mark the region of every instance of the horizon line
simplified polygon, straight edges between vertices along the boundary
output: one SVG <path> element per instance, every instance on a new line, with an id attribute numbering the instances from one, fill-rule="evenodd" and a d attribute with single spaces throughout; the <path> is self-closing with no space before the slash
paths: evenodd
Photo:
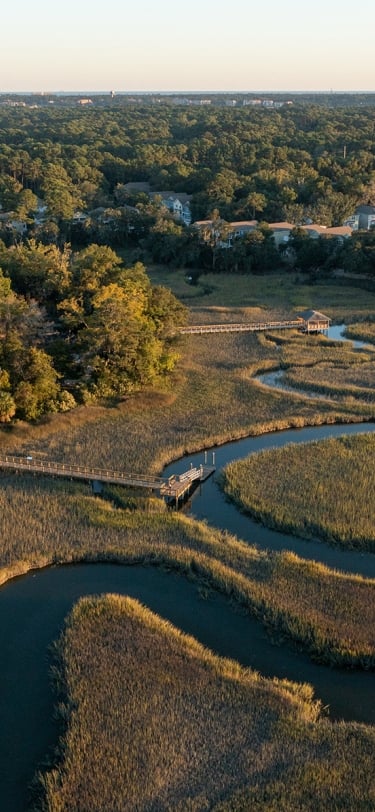
<path id="1" fill-rule="evenodd" d="M 326 94 L 330 95 L 351 94 L 375 94 L 375 90 L 361 89 L 346 89 L 336 90 L 331 88 L 327 89 L 280 89 L 257 89 L 249 90 L 229 89 L 225 90 L 213 89 L 201 89 L 183 90 L 179 89 L 169 90 L 152 89 L 144 90 L 139 90 L 91 89 L 80 88 L 76 89 L 61 89 L 37 90 L 33 89 L 13 90 L 4 90 L 0 89 L 0 95 L 9 94 L 15 95 L 24 94 L 43 96 L 44 95 L 67 95 L 86 94 L 109 95 L 113 93 L 116 95 L 129 95 L 133 94 L 140 95 L 171 95 L 178 94 L 182 95 L 195 94 L 221 95 L 234 94 L 296 94 Z"/>

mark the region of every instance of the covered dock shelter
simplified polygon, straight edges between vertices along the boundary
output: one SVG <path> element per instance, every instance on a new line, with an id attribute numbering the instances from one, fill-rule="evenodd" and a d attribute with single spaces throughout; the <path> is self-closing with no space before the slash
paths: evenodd
<path id="1" fill-rule="evenodd" d="M 328 332 L 331 320 L 331 319 L 325 315 L 315 310 L 306 310 L 296 315 L 301 324 L 300 330 L 305 333 L 313 333 Z"/>

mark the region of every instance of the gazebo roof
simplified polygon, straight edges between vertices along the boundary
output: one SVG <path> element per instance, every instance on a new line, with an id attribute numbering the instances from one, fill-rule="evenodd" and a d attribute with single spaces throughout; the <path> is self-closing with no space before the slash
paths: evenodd
<path id="1" fill-rule="evenodd" d="M 300 318 L 307 322 L 314 321 L 312 322 L 319 321 L 319 322 L 324 321 L 328 322 L 331 320 L 327 316 L 315 310 L 309 309 L 297 314 L 298 318 Z"/>

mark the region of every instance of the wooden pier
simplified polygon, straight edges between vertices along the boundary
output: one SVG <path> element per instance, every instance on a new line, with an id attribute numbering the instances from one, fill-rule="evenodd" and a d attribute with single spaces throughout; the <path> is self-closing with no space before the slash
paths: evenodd
<path id="1" fill-rule="evenodd" d="M 235 332 L 259 332 L 273 330 L 279 330 L 296 329 L 305 333 L 310 333 L 327 332 L 331 321 L 327 316 L 314 310 L 307 310 L 297 314 L 297 318 L 287 320 L 255 322 L 251 323 L 235 323 L 205 324 L 180 327 L 180 334 L 186 334 L 224 333 Z"/>
<path id="2" fill-rule="evenodd" d="M 100 492 L 100 486 L 105 483 L 109 484 L 140 488 L 144 488 L 158 493 L 162 497 L 178 505 L 179 501 L 199 483 L 204 481 L 215 472 L 214 466 L 201 465 L 197 468 L 192 468 L 181 474 L 172 475 L 166 478 L 85 466 L 62 463 L 35 459 L 31 456 L 23 457 L 6 455 L 0 457 L 0 469 L 28 473 L 86 481 L 91 483 L 95 492 Z"/>
<path id="3" fill-rule="evenodd" d="M 231 323 L 211 324 L 193 325 L 180 328 L 180 334 L 186 334 L 222 333 L 233 332 L 257 332 L 271 330 L 302 329 L 301 319 L 296 320 L 249 323 Z"/>

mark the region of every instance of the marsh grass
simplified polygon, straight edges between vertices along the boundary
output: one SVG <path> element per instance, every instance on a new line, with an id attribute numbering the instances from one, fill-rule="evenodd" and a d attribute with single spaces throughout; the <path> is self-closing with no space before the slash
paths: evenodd
<path id="1" fill-rule="evenodd" d="M 268 525 L 307 538 L 318 536 L 331 543 L 339 544 L 347 548 L 365 549 L 375 551 L 375 438 L 371 433 L 354 437 L 331 439 L 262 452 L 227 466 L 221 478 L 222 486 L 228 496 L 253 516 Z"/>
<path id="2" fill-rule="evenodd" d="M 58 416 L 39 426 L 26 430 L 22 426 L 1 435 L 3 452 L 26 453 L 77 464 L 131 471 L 144 474 L 148 472 L 159 473 L 164 465 L 188 452 L 249 435 L 291 427 L 316 424 L 368 420 L 374 416 L 374 404 L 360 401 L 321 402 L 318 406 L 305 398 L 259 386 L 253 376 L 264 369 L 277 368 L 283 363 L 277 343 L 267 338 L 249 334 L 217 334 L 213 336 L 189 336 L 186 341 L 183 364 L 170 383 L 123 402 L 112 408 L 90 407 L 86 423 L 83 409 L 77 410 L 77 425 L 74 413 L 68 416 Z M 324 359 L 324 349 L 312 357 L 313 350 L 304 345 L 305 364 Z M 303 351 L 298 346 L 293 352 L 297 355 Z"/>
<path id="3" fill-rule="evenodd" d="M 60 764 L 40 777 L 41 798 L 37 809 L 46 812 L 126 812 L 160 810 L 179 812 L 238 812 L 242 810 L 294 810 L 338 809 L 355 811 L 374 808 L 375 732 L 358 724 L 332 724 L 319 716 L 319 705 L 313 701 L 309 687 L 284 681 L 267 680 L 231 661 L 220 658 L 131 599 L 110 595 L 101 598 L 84 598 L 73 609 L 57 649 L 57 680 L 65 729 L 60 745 Z"/>
<path id="4" fill-rule="evenodd" d="M 136 624 L 134 643 L 138 652 L 127 661 L 115 657 L 134 645 L 129 634 L 124 642 L 121 623 L 102 623 L 96 611 L 93 622 L 71 647 L 78 669 L 87 665 L 93 689 L 84 686 L 79 710 L 87 710 L 86 728 L 74 727 L 75 699 L 70 704 L 76 677 L 70 685 L 66 711 L 70 724 L 62 769 L 47 777 L 48 812 L 70 812 L 75 809 L 103 811 L 102 792 L 112 791 L 119 763 L 123 771 L 116 786 L 118 809 L 126 810 L 122 789 L 129 786 L 130 809 L 144 810 L 156 787 L 165 793 L 165 812 L 214 809 L 218 812 L 237 812 L 250 809 L 287 810 L 318 808 L 369 809 L 374 805 L 369 776 L 373 775 L 373 732 L 360 726 L 315 724 L 316 713 L 308 690 L 272 685 L 246 675 L 251 688 L 242 686 L 242 671 L 226 675 L 231 691 L 222 694 L 223 674 L 204 660 L 205 682 L 199 676 L 187 698 L 190 653 L 175 653 L 171 662 L 154 629 L 147 663 L 165 702 L 154 691 L 142 692 L 149 678 L 144 661 L 143 617 Z M 214 589 L 228 597 L 235 606 L 256 615 L 277 641 L 288 639 L 324 663 L 372 668 L 375 660 L 374 581 L 338 573 L 288 554 L 267 554 L 180 515 L 164 512 L 154 499 L 111 489 L 95 500 L 87 485 L 2 474 L 0 480 L 0 582 L 33 568 L 66 562 L 99 561 L 137 562 L 170 569 L 194 580 L 202 591 Z M 182 364 L 171 380 L 120 403 L 81 407 L 68 414 L 56 415 L 35 426 L 20 424 L 0 433 L 0 450 L 97 466 L 158 473 L 164 464 L 186 452 L 240 437 L 293 426 L 372 419 L 374 405 L 360 401 L 313 404 L 298 396 L 266 389 L 253 380 L 258 371 L 301 365 L 309 376 L 312 364 L 330 363 L 338 371 L 345 362 L 352 376 L 361 358 L 349 348 L 344 349 L 320 340 L 311 343 L 295 335 L 234 334 L 186 338 Z M 191 321 L 259 319 L 262 314 L 286 316 L 309 305 L 340 321 L 369 318 L 375 302 L 373 294 L 342 287 L 299 285 L 288 275 L 263 278 L 205 277 L 191 304 Z M 189 754 L 201 747 L 202 718 L 206 724 L 210 713 L 207 741 L 219 748 L 192 760 L 198 774 L 192 791 L 181 784 Z M 227 800 L 207 798 L 209 769 L 213 776 L 224 774 L 218 789 Z M 192 737 L 181 755 L 180 724 L 188 724 Z M 149 771 L 145 770 L 144 734 L 150 721 Z M 170 684 L 184 709 L 167 705 Z M 238 758 L 235 763 L 228 750 L 233 733 Z M 124 768 L 117 750 L 124 752 L 124 742 L 130 747 Z M 127 707 L 132 715 L 138 705 L 142 718 L 123 715 Z M 366 350 L 361 369 L 372 362 Z M 246 706 L 248 689 L 257 698 Z M 175 728 L 167 726 L 175 720 L 179 733 L 177 746 Z M 225 713 L 216 701 L 225 697 Z M 110 721 L 108 741 L 103 720 Z M 132 682 L 120 682 L 131 672 Z M 113 666 L 113 683 L 106 677 Z M 81 789 L 84 807 L 78 806 Z M 173 781 L 168 797 L 167 780 Z"/>
<path id="5" fill-rule="evenodd" d="M 369 579 L 341 574 L 315 563 L 308 564 L 294 555 L 262 552 L 226 533 L 216 531 L 183 515 L 165 510 L 162 502 L 157 512 L 159 500 L 143 498 L 138 509 L 134 509 L 134 496 L 119 507 L 117 497 L 113 500 L 94 498 L 87 487 L 72 483 L 67 492 L 63 490 L 63 483 L 17 477 L 6 477 L 0 490 L 1 529 L 2 547 L 0 578 L 2 582 L 29 569 L 53 564 L 84 561 L 111 561 L 130 565 L 134 563 L 165 567 L 197 582 L 198 587 L 213 589 L 230 599 L 239 609 L 247 611 L 261 621 L 275 640 L 282 640 L 305 650 L 312 658 L 331 665 L 371 668 L 375 665 L 375 583 Z"/>
<path id="6" fill-rule="evenodd" d="M 346 397 L 364 403 L 373 403 L 375 399 L 375 362 L 371 360 L 366 363 L 350 364 L 343 362 L 339 365 L 333 365 L 325 362 L 311 367 L 290 367 L 283 377 L 287 384 L 299 389 L 326 395 L 339 401 Z"/>
<path id="7" fill-rule="evenodd" d="M 375 344 L 375 327 L 374 316 L 372 313 L 372 320 L 350 325 L 345 329 L 345 335 L 350 339 L 366 342 L 373 344 Z"/>
<path id="8" fill-rule="evenodd" d="M 342 342 L 332 342 L 323 337 L 305 337 L 293 331 L 270 334 L 221 334 L 186 337 L 182 346 L 182 361 L 177 372 L 168 380 L 160 380 L 155 387 L 117 404 L 81 407 L 68 414 L 51 416 L 38 426 L 20 424 L 0 432 L 1 451 L 32 454 L 73 463 L 127 470 L 142 473 L 159 473 L 165 464 L 185 453 L 245 436 L 291 427 L 323 423 L 367 420 L 374 418 L 374 405 L 364 392 L 364 399 L 345 393 L 345 386 L 350 387 L 351 370 L 368 368 L 374 357 L 374 349 L 368 348 L 360 353 Z M 354 318 L 366 319 L 375 305 L 375 294 L 343 286 L 297 284 L 294 276 L 284 273 L 265 276 L 207 275 L 201 278 L 205 288 L 190 307 L 192 321 L 218 321 L 257 320 L 264 318 L 289 317 L 299 310 L 311 306 L 322 310 L 338 321 L 352 322 Z M 346 364 L 348 368 L 348 383 L 340 376 L 340 397 L 337 402 L 311 402 L 297 395 L 259 386 L 254 376 L 261 371 L 282 368 L 292 371 L 298 367 L 302 387 L 305 370 L 307 386 L 314 387 L 310 368 L 316 364 L 331 364 L 332 376 Z M 154 269 L 153 274 L 160 275 L 159 282 L 191 289 L 195 287 L 186 284 L 183 273 Z"/>
<path id="9" fill-rule="evenodd" d="M 106 499 L 95 500 L 86 486 L 2 474 L 0 479 L 2 580 L 17 572 L 55 562 L 90 560 L 146 561 L 167 564 L 192 577 L 196 577 L 231 595 L 268 623 L 274 634 L 286 635 L 324 661 L 372 665 L 373 643 L 357 618 L 367 613 L 372 597 L 372 583 L 354 580 L 352 604 L 342 613 L 342 592 L 348 585 L 339 575 L 319 572 L 315 578 L 296 562 L 280 571 L 280 558 L 259 558 L 229 543 L 228 538 L 218 541 L 211 531 L 198 531 L 196 525 L 161 511 L 155 500 L 110 488 Z M 344 358 L 351 375 L 369 368 L 374 354 L 369 349 L 359 354 L 339 343 L 319 337 L 315 340 L 294 334 L 218 334 L 210 337 L 192 336 L 186 339 L 183 364 L 170 385 L 166 382 L 112 407 L 92 406 L 54 417 L 33 428 L 22 424 L 1 434 L 2 451 L 29 452 L 38 457 L 138 472 L 160 472 L 163 465 L 184 453 L 240 437 L 288 427 L 369 419 L 374 416 L 374 405 L 357 401 L 317 404 L 300 397 L 262 387 L 253 377 L 260 370 L 287 366 L 297 358 L 308 376 L 313 365 L 326 359 L 341 371 Z M 292 285 L 290 278 L 241 279 L 244 306 L 258 307 L 263 296 L 268 308 L 281 284 L 281 300 L 308 294 L 306 286 Z M 216 278 L 218 302 L 225 292 L 228 306 L 236 303 L 240 280 L 230 277 Z M 370 298 L 361 291 L 353 302 L 359 311 Z M 315 289 L 315 306 L 322 306 L 323 292 Z M 286 604 L 293 593 L 300 596 L 299 602 Z M 306 594 L 306 600 L 297 586 L 300 578 Z M 331 593 L 337 596 L 337 606 L 332 610 Z M 331 606 L 331 613 L 324 610 L 324 600 Z M 296 307 L 296 298 L 288 303 Z"/>
<path id="10" fill-rule="evenodd" d="M 193 321 L 202 309 L 220 307 L 237 308 L 241 311 L 245 308 L 257 308 L 259 313 L 289 317 L 293 314 L 310 308 L 322 311 L 336 322 L 351 324 L 354 320 L 363 321 L 367 319 L 371 321 L 375 308 L 375 293 L 349 284 L 335 284 L 328 280 L 312 284 L 307 276 L 286 271 L 260 275 L 225 273 L 216 274 L 206 273 L 201 275 L 196 286 L 187 285 L 185 277 L 185 271 L 168 269 L 161 266 L 154 266 L 150 273 L 153 284 L 163 284 L 170 288 L 180 298 L 187 298 Z M 257 315 L 253 320 L 259 320 Z"/>

